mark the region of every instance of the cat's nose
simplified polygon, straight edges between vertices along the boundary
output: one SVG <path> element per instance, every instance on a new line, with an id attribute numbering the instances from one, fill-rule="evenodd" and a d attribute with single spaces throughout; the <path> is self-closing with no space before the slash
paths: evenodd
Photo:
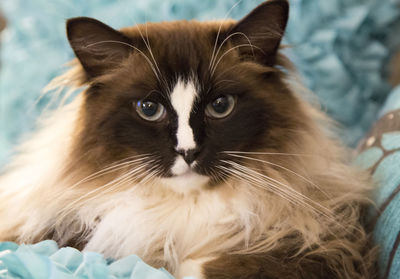
<path id="1" fill-rule="evenodd" d="M 182 149 L 177 150 L 177 153 L 181 155 L 187 164 L 189 165 L 195 161 L 195 160 L 198 156 L 200 152 L 197 148 L 195 149 L 190 149 L 186 150 Z"/>

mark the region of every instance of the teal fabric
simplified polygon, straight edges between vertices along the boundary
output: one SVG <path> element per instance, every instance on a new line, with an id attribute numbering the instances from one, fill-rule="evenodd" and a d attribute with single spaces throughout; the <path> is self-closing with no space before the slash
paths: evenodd
<path id="1" fill-rule="evenodd" d="M 381 141 L 382 141 L 382 145 L 385 150 L 392 150 L 399 149 L 400 147 L 400 131 L 396 131 L 396 132 L 387 133 L 383 135 Z"/>
<path id="2" fill-rule="evenodd" d="M 371 133 L 366 139 L 366 149 L 355 159 L 355 164 L 361 167 L 372 171 L 377 187 L 374 193 L 374 199 L 376 203 L 376 210 L 370 209 L 370 224 L 374 231 L 373 235 L 375 242 L 380 246 L 379 263 L 379 269 L 381 278 L 388 279 L 400 279 L 400 170 L 400 87 L 393 91 L 387 100 L 381 112 L 379 113 L 382 117 L 371 131 L 379 131 Z M 371 147 L 367 147 L 370 140 Z"/>
<path id="3" fill-rule="evenodd" d="M 393 192 L 400 183 L 400 151 L 390 155 L 386 157 L 381 161 L 374 174 L 375 180 L 382 186 L 376 191 L 375 198 L 377 206 L 381 206 Z"/>
<path id="4" fill-rule="evenodd" d="M 386 101 L 379 114 L 379 116 L 383 116 L 386 113 L 394 110 L 400 108 L 400 85 L 393 90 L 393 91 L 388 97 Z"/>
<path id="5" fill-rule="evenodd" d="M 398 234 L 400 230 L 400 214 L 399 210 L 400 200 L 400 195 L 397 195 L 396 197 L 389 205 L 384 211 L 378 220 L 374 233 L 374 237 L 375 241 L 379 244 L 380 248 L 379 267 L 381 277 L 384 278 L 386 274 L 390 260 L 390 254 L 392 253 Z M 391 276 L 385 277 L 388 279 L 399 279 L 400 271 L 400 257 L 399 253 L 400 249 L 397 247 L 395 256 L 392 260 L 390 269 L 388 273 Z"/>
<path id="6" fill-rule="evenodd" d="M 377 147 L 373 147 L 365 151 L 359 155 L 358 156 L 355 160 L 355 164 L 360 167 L 364 169 L 368 169 L 374 166 L 382 157 L 384 153 L 381 149 Z"/>
<path id="7" fill-rule="evenodd" d="M 69 247 L 59 249 L 54 241 L 47 240 L 33 245 L 23 245 L 19 246 L 10 242 L 0 243 L 0 278 L 9 279 L 15 279 L 19 278 L 28 279 L 37 279 L 41 278 L 58 279 L 70 279 L 74 278 L 81 279 L 172 279 L 175 278 L 164 269 L 156 269 L 143 262 L 139 257 L 132 255 L 117 261 L 107 261 L 101 254 L 88 252 L 80 252 L 77 250 Z M 190 279 L 189 277 L 184 279 Z"/>

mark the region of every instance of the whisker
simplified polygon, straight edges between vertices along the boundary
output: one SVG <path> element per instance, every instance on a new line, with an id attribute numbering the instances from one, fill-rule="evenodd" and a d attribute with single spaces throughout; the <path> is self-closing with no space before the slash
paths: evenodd
<path id="1" fill-rule="evenodd" d="M 66 209 L 73 208 L 73 206 L 77 204 L 81 201 L 88 197 L 97 192 L 99 192 L 108 187 L 105 191 L 101 192 L 101 194 L 108 193 L 110 190 L 110 188 L 112 189 L 126 181 L 129 177 L 136 174 L 140 171 L 144 169 L 145 169 L 146 165 L 141 165 L 141 166 L 132 170 L 127 173 L 123 174 L 123 175 L 118 177 L 107 183 L 88 192 L 73 201 L 73 202 L 69 203 Z M 110 185 L 114 186 L 109 188 L 108 188 Z"/>
<path id="2" fill-rule="evenodd" d="M 236 151 L 223 151 L 220 153 L 240 154 L 259 155 L 271 155 L 290 156 L 304 156 L 317 157 L 319 156 L 314 154 L 298 153 L 290 153 L 272 152 L 254 152 Z"/>
<path id="3" fill-rule="evenodd" d="M 96 45 L 106 43 L 116 43 L 120 44 L 125 45 L 137 51 L 138 51 L 138 53 L 142 55 L 148 63 L 156 77 L 159 82 L 161 82 L 158 74 L 153 64 L 149 58 L 145 55 L 143 51 L 142 51 L 138 48 L 128 43 L 123 42 L 121 41 L 109 40 L 106 40 L 102 41 L 90 44 L 85 47 L 88 48 L 89 48 Z"/>
<path id="4" fill-rule="evenodd" d="M 215 55 L 214 59 L 213 64 L 210 70 L 212 71 L 210 72 L 215 72 L 215 66 L 214 68 L 215 61 L 218 56 L 218 55 L 221 50 L 221 49 L 226 42 L 234 36 L 239 35 L 244 36 L 248 43 L 247 45 L 251 47 L 252 49 L 253 55 L 254 57 L 254 50 L 255 46 L 253 46 L 250 40 L 247 35 L 242 32 L 234 32 L 225 38 L 220 45 Z M 257 48 L 260 49 L 262 52 L 261 48 Z"/>
<path id="5" fill-rule="evenodd" d="M 284 195 L 284 199 L 288 198 L 291 203 L 299 205 L 306 209 L 310 210 L 316 214 L 318 213 L 337 225 L 344 230 L 351 232 L 348 228 L 343 225 L 334 217 L 334 213 L 329 209 L 323 206 L 304 195 L 298 192 L 289 186 L 281 182 L 262 174 L 255 171 L 247 167 L 238 164 L 232 161 L 221 160 L 221 162 L 228 164 L 236 170 L 239 174 L 235 174 L 237 178 L 241 179 L 241 181 L 247 181 L 252 185 L 257 187 L 258 186 L 263 189 L 271 191 L 276 194 L 280 195 L 272 190 L 278 191 L 281 195 L 280 196 Z M 278 186 L 283 186 L 288 192 L 282 191 L 285 190 Z M 222 166 L 218 166 L 224 168 L 229 172 L 231 170 Z M 265 188 L 265 184 L 273 188 Z M 249 180 L 254 181 L 251 184 Z M 253 185 L 254 182 L 259 185 Z M 245 176 L 246 180 L 243 179 Z"/>
<path id="6" fill-rule="evenodd" d="M 311 203 L 331 214 L 332 213 L 331 210 L 321 205 L 305 195 L 297 191 L 288 185 L 281 182 L 268 176 L 255 171 L 253 169 L 246 167 L 234 162 L 231 162 L 231 166 L 232 164 L 235 165 L 237 167 L 243 168 L 245 170 L 249 171 L 258 175 L 268 180 L 278 184 L 283 187 L 290 191 L 294 194 L 299 196 Z"/>
<path id="7" fill-rule="evenodd" d="M 135 163 L 139 163 L 150 158 L 151 158 L 151 156 L 145 155 L 137 155 L 139 156 L 135 156 L 129 157 L 133 159 L 135 157 L 143 156 L 143 157 L 133 160 L 129 160 L 128 158 L 115 162 L 108 167 L 105 168 L 86 177 L 69 187 L 69 189 L 75 188 L 76 187 L 83 183 L 93 180 L 102 176 L 110 173 L 111 172 L 117 171 L 124 168 L 124 167 L 128 167 L 133 164 Z M 120 162 L 122 163 L 117 163 Z"/>
<path id="8" fill-rule="evenodd" d="M 264 190 L 267 190 L 274 194 L 275 194 L 287 201 L 291 204 L 299 205 L 304 207 L 304 205 L 296 200 L 293 200 L 292 196 L 291 196 L 274 185 L 264 181 L 262 181 L 247 174 L 242 171 L 236 169 L 234 170 L 221 166 L 218 166 L 219 169 L 236 178 L 240 181 L 243 181 L 249 183 L 254 186 L 260 188 Z M 272 187 L 273 188 L 266 189 L 264 185 L 262 184 L 267 183 L 267 185 Z"/>
<path id="9" fill-rule="evenodd" d="M 125 184 L 130 181 L 132 182 L 136 181 L 146 174 L 150 172 L 150 170 L 146 170 L 149 164 L 155 162 L 155 160 L 149 160 L 149 161 L 133 169 L 122 175 L 103 185 L 92 190 L 81 196 L 77 199 L 70 203 L 68 205 L 63 211 L 62 215 L 58 216 L 58 220 L 61 221 L 73 211 L 75 205 L 84 200 L 85 200 L 85 204 L 97 198 L 99 194 L 103 195 L 107 193 L 111 192 L 117 189 L 120 185 Z M 85 198 L 90 197 L 89 200 Z"/>
<path id="10" fill-rule="evenodd" d="M 263 163 L 277 167 L 295 175 L 303 180 L 307 182 L 316 188 L 321 192 L 327 197 L 332 197 L 318 185 L 313 182 L 309 179 L 303 176 L 292 170 L 278 164 L 263 160 L 246 156 L 233 154 L 227 154 L 233 157 L 241 158 L 255 161 Z"/>
<path id="11" fill-rule="evenodd" d="M 213 60 L 214 62 L 215 57 L 215 53 L 217 45 L 221 30 L 222 26 L 222 25 L 227 18 L 233 10 L 235 8 L 244 0 L 240 0 L 234 4 L 226 14 L 223 21 L 222 19 L 221 22 L 219 26 L 218 32 L 216 37 L 212 54 L 210 61 L 209 67 L 208 68 L 210 72 L 212 65 Z"/>
<path id="12" fill-rule="evenodd" d="M 251 184 L 252 185 L 261 189 L 268 190 L 294 205 L 300 206 L 306 210 L 311 210 L 312 213 L 317 214 L 316 210 L 314 207 L 295 196 L 294 197 L 275 185 L 266 181 L 255 178 L 248 174 L 236 169 L 239 174 L 230 172 L 232 171 L 226 168 L 226 171 L 236 178 L 240 181 L 243 181 Z M 350 231 L 336 220 L 332 215 L 326 214 L 323 212 L 319 211 L 319 213 L 329 220 L 350 233 Z M 266 184 L 273 188 L 266 189 L 264 184 Z"/>
<path id="13" fill-rule="evenodd" d="M 233 47 L 228 50 L 223 54 L 221 55 L 213 68 L 211 72 L 211 76 L 213 76 L 217 68 L 217 67 L 225 55 L 226 55 L 232 51 L 241 47 L 249 46 L 252 47 L 257 48 L 261 50 L 262 49 L 255 46 L 247 44 L 239 44 L 241 45 L 237 45 Z"/>
<path id="14" fill-rule="evenodd" d="M 146 33 L 146 40 L 144 37 L 138 24 L 137 27 L 137 28 L 143 41 L 145 44 L 149 52 L 154 64 L 153 64 L 157 70 L 160 76 L 165 88 L 168 93 L 169 89 L 169 88 L 163 76 L 156 60 L 154 56 L 151 48 L 149 39 L 148 34 L 147 21 L 145 25 L 146 29 L 145 31 Z M 159 79 L 160 83 L 162 82 Z"/>
<path id="15" fill-rule="evenodd" d="M 102 192 L 100 193 L 103 194 L 112 191 L 116 190 L 121 184 L 127 182 L 125 181 L 129 181 L 130 177 L 133 173 L 127 173 L 122 176 L 117 178 L 110 182 L 85 194 L 67 205 L 60 213 L 55 221 L 53 226 L 50 226 L 45 234 L 48 234 L 52 229 L 53 228 L 59 226 L 65 219 L 69 215 L 74 212 L 75 206 L 76 205 L 83 201 L 87 203 L 97 198 L 99 194 L 95 192 L 99 192 L 113 183 L 117 182 L 116 184 Z M 84 199 L 93 194 L 95 194 L 96 195 L 94 195 L 88 199 L 84 200 Z"/>

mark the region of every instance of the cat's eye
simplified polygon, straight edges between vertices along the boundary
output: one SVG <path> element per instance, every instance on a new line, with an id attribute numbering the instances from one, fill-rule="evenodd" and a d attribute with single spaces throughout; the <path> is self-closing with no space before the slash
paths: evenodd
<path id="1" fill-rule="evenodd" d="M 223 118 L 227 116 L 232 112 L 235 105 L 235 99 L 233 96 L 229 95 L 222 95 L 213 100 L 212 102 L 207 105 L 206 109 L 206 113 L 209 117 L 218 119 Z"/>
<path id="2" fill-rule="evenodd" d="M 161 104 L 156 102 L 145 100 L 140 100 L 136 102 L 136 110 L 139 116 L 144 119 L 148 121 L 159 121 L 164 118 L 164 117 L 166 113 L 164 106 Z"/>

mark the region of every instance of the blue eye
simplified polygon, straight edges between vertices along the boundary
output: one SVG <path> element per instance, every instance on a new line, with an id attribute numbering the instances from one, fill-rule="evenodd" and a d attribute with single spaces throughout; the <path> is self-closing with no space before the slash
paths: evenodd
<path id="1" fill-rule="evenodd" d="M 232 112 L 235 105 L 235 99 L 233 96 L 229 95 L 223 95 L 215 99 L 210 103 L 207 105 L 206 109 L 206 113 L 209 117 L 216 118 L 216 119 L 223 118 L 227 116 Z"/>
<path id="2" fill-rule="evenodd" d="M 136 110 L 139 116 L 144 119 L 150 121 L 157 121 L 162 119 L 165 115 L 165 109 L 163 105 L 162 104 L 150 101 L 143 100 L 139 100 L 136 104 Z"/>

